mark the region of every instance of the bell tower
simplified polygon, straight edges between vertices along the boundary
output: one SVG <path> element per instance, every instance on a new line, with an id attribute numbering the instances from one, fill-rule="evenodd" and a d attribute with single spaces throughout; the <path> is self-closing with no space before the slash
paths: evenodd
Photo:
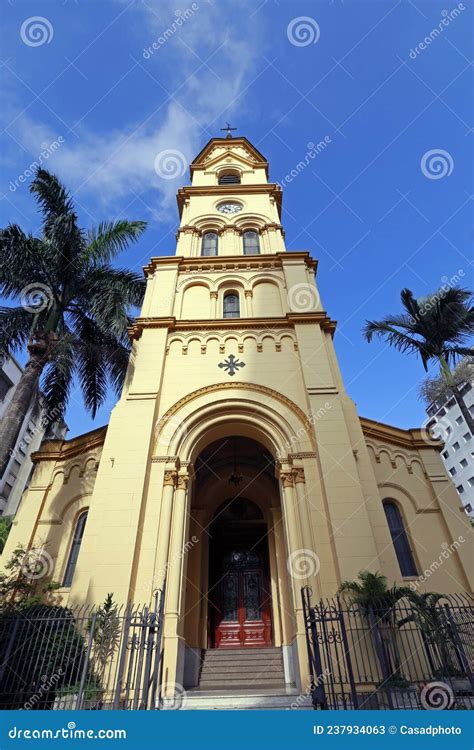
<path id="1" fill-rule="evenodd" d="M 197 156 L 190 166 L 191 186 L 181 188 L 178 192 L 178 204 L 180 216 L 176 254 L 186 257 L 207 256 L 230 256 L 246 254 L 258 254 L 267 255 L 285 251 L 283 228 L 280 223 L 282 192 L 277 185 L 268 181 L 268 163 L 259 151 L 244 137 L 234 138 L 213 138 Z"/>

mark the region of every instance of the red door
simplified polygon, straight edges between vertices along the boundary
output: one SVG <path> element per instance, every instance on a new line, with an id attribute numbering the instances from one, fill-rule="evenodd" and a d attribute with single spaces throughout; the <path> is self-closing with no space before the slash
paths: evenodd
<path id="1" fill-rule="evenodd" d="M 213 590 L 212 642 L 214 648 L 263 647 L 272 645 L 271 620 L 271 603 L 267 576 L 261 551 L 240 545 L 229 548 L 220 557 L 221 564 L 216 566 L 218 574 Z"/>

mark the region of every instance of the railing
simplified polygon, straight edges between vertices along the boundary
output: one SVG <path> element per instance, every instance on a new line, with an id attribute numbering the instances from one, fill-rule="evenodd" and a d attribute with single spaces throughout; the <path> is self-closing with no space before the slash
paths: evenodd
<path id="1" fill-rule="evenodd" d="M 0 709 L 47 710 L 75 709 L 94 710 L 119 709 L 159 709 L 162 662 L 162 636 L 164 601 L 164 590 L 155 594 L 153 606 L 96 607 L 66 608 L 46 606 L 36 606 L 20 611 L 0 611 Z"/>
<path id="2" fill-rule="evenodd" d="M 315 709 L 365 709 L 474 708 L 474 695 L 473 662 L 474 657 L 473 598 L 468 594 L 446 596 L 435 603 L 428 603 L 423 607 L 418 607 L 407 598 L 397 601 L 392 607 L 381 601 L 365 608 L 347 599 L 322 600 L 312 607 L 310 590 L 306 587 L 302 592 L 312 698 Z"/>

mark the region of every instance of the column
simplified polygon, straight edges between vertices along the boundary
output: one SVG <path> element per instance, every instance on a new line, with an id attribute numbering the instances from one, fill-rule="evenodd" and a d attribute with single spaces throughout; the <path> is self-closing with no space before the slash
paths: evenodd
<path id="1" fill-rule="evenodd" d="M 187 470 L 180 469 L 177 475 L 174 496 L 171 530 L 171 536 L 167 566 L 167 589 L 165 609 L 164 639 L 163 681 L 166 685 L 165 698 L 173 698 L 175 691 L 175 685 L 182 686 L 184 667 L 184 640 L 178 631 L 179 625 L 181 594 L 184 583 L 183 578 L 186 528 L 188 487 L 189 476 Z"/>
<path id="2" fill-rule="evenodd" d="M 322 592 L 319 577 L 319 571 L 320 563 L 314 543 L 312 532 L 311 520 L 308 505 L 307 488 L 305 480 L 304 468 L 294 468 L 293 472 L 297 501 L 301 523 L 301 530 L 304 549 L 309 551 L 306 561 L 302 558 L 303 563 L 308 572 L 306 582 L 312 588 L 314 596 L 314 601 L 318 601 L 322 596 Z"/>
<path id="3" fill-rule="evenodd" d="M 252 302 L 253 298 L 253 291 L 251 290 L 245 290 L 246 308 L 246 316 L 251 318 L 252 316 L 253 318 L 253 306 Z"/>
<path id="4" fill-rule="evenodd" d="M 154 574 L 154 588 L 162 588 L 167 569 L 168 559 L 169 544 L 171 529 L 171 520 L 175 488 L 177 476 L 177 472 L 174 468 L 165 468 L 163 483 L 163 488 L 161 512 L 160 516 L 156 558 Z"/>
<path id="5" fill-rule="evenodd" d="M 287 557 L 287 566 L 290 578 L 293 595 L 293 604 L 296 622 L 296 631 L 294 638 L 296 648 L 299 676 L 296 680 L 302 690 L 306 690 L 309 682 L 309 670 L 307 656 L 305 625 L 302 606 L 301 589 L 306 583 L 303 577 L 299 576 L 299 563 L 301 559 L 300 554 L 302 547 L 299 524 L 299 515 L 297 511 L 293 471 L 285 470 L 280 473 L 280 478 L 282 485 L 282 492 L 284 501 L 283 508 L 285 519 L 288 544 Z"/>
<path id="6" fill-rule="evenodd" d="M 217 317 L 217 308 L 218 292 L 216 291 L 212 291 L 210 292 L 211 304 L 211 319 L 216 319 Z"/>

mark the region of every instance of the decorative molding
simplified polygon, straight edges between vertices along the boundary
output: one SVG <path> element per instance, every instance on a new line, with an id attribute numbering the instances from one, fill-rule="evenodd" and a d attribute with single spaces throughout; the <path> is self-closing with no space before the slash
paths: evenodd
<path id="1" fill-rule="evenodd" d="M 128 328 L 129 335 L 132 340 L 137 340 L 141 337 L 143 330 L 151 328 L 168 328 L 169 332 L 198 330 L 202 331 L 217 330 L 229 330 L 240 329 L 245 330 L 271 326 L 273 328 L 286 328 L 293 329 L 295 325 L 307 324 L 315 324 L 320 326 L 322 330 L 328 331 L 332 336 L 336 329 L 336 321 L 331 320 L 324 311 L 314 313 L 287 313 L 285 317 L 249 318 L 231 318 L 180 320 L 174 318 L 137 318 L 132 326 Z"/>
<path id="2" fill-rule="evenodd" d="M 31 459 L 33 463 L 38 463 L 42 461 L 63 461 L 89 451 L 102 447 L 104 442 L 108 426 L 104 426 L 69 440 L 47 440 L 43 442 L 40 451 L 32 452 Z"/>
<path id="3" fill-rule="evenodd" d="M 400 446 L 410 450 L 416 449 L 420 450 L 433 449 L 440 451 L 444 445 L 442 441 L 433 439 L 428 435 L 426 430 L 418 428 L 407 429 L 407 430 L 366 418 L 360 417 L 360 423 L 365 437 L 383 441 L 391 444 Z"/>
<path id="4" fill-rule="evenodd" d="M 209 271 L 213 272 L 221 270 L 230 271 L 238 268 L 248 270 L 270 268 L 282 269 L 284 265 L 292 265 L 304 263 L 310 271 L 317 272 L 317 261 L 311 257 L 310 253 L 306 251 L 298 251 L 290 252 L 284 251 L 276 253 L 264 253 L 252 256 L 248 255 L 219 256 L 166 256 L 152 257 L 148 265 L 144 267 L 144 272 L 153 274 L 160 266 L 173 265 L 177 267 L 180 274 L 194 270 L 196 267 L 204 271 Z"/>
<path id="5" fill-rule="evenodd" d="M 277 400 L 291 410 L 300 420 L 304 425 L 310 436 L 313 443 L 312 425 L 306 414 L 290 399 L 278 392 L 266 386 L 244 382 L 222 382 L 196 389 L 176 402 L 165 413 L 158 422 L 156 430 L 157 434 L 163 425 L 180 409 L 187 404 L 203 395 L 219 391 L 235 389 L 245 390 L 260 393 L 273 398 Z M 293 454 L 294 457 L 316 457 L 317 453 L 302 453 L 300 454 Z"/>

